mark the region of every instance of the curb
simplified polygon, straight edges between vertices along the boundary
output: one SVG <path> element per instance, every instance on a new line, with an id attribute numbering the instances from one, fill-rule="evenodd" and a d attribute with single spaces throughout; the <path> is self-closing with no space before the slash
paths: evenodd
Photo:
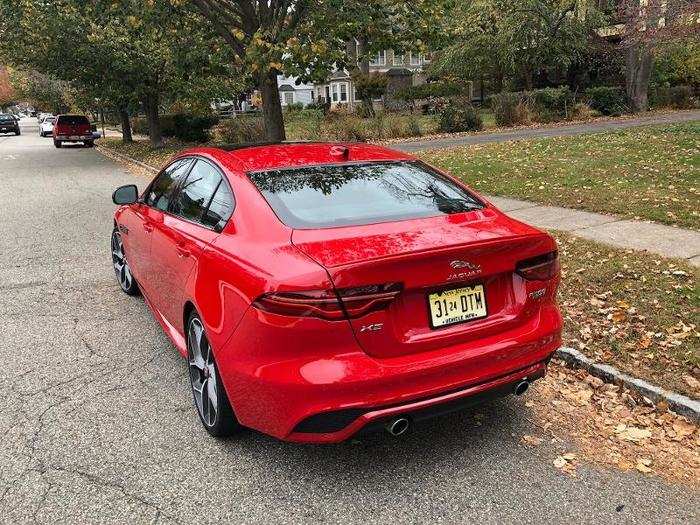
<path id="1" fill-rule="evenodd" d="M 640 379 L 635 378 L 623 373 L 611 366 L 594 362 L 578 351 L 572 348 L 562 347 L 554 354 L 570 367 L 585 369 L 590 374 L 606 382 L 622 386 L 636 392 L 654 403 L 666 402 L 672 411 L 687 418 L 692 422 L 700 425 L 700 402 L 683 395 L 663 389 Z"/>
<path id="2" fill-rule="evenodd" d="M 160 171 L 158 169 L 150 165 L 113 150 L 104 146 L 98 146 L 97 150 L 104 155 L 110 157 L 110 156 L 114 157 L 118 160 L 134 164 L 155 174 L 156 174 Z"/>

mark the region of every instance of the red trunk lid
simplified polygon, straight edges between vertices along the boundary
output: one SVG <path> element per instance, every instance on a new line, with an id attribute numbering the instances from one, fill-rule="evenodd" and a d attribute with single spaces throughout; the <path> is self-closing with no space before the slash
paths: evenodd
<path id="1" fill-rule="evenodd" d="M 314 230 L 294 230 L 292 237 L 293 244 L 327 269 L 337 289 L 396 282 L 403 282 L 403 291 L 387 309 L 370 313 L 351 322 L 358 341 L 367 354 L 378 357 L 389 357 L 443 348 L 500 332 L 523 321 L 523 313 L 527 295 L 524 281 L 513 272 L 518 261 L 556 249 L 553 240 L 547 234 L 507 217 L 493 208 L 420 219 L 378 224 Z M 488 317 L 435 329 L 431 327 L 428 294 L 477 284 L 484 286 Z"/>

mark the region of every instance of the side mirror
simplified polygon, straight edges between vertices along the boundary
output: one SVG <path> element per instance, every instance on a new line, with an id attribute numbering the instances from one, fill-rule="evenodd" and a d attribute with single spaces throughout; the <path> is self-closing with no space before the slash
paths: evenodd
<path id="1" fill-rule="evenodd" d="M 121 205 L 132 204 L 138 201 L 138 190 L 136 185 L 126 185 L 118 188 L 113 192 L 112 199 L 114 204 Z"/>

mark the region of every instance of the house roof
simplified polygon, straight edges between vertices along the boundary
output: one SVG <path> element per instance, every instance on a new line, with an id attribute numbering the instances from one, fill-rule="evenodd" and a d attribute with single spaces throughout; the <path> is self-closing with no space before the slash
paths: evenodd
<path id="1" fill-rule="evenodd" d="M 295 91 L 294 87 L 288 84 L 283 84 L 279 86 L 279 91 L 282 92 L 286 92 Z"/>

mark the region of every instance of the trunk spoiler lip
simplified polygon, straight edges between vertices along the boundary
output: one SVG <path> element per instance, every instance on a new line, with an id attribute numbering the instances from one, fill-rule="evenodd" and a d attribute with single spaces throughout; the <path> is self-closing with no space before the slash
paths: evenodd
<path id="1" fill-rule="evenodd" d="M 487 247 L 491 245 L 509 241 L 523 240 L 529 238 L 547 240 L 551 240 L 551 250 L 557 249 L 556 242 L 549 233 L 533 228 L 532 232 L 505 236 L 481 241 L 474 241 L 464 244 L 456 244 L 435 248 L 430 248 L 393 254 L 370 257 L 359 260 L 336 264 L 327 264 L 317 259 L 314 255 L 303 249 L 303 242 L 301 245 L 294 241 L 294 230 L 290 236 L 290 240 L 293 246 L 302 253 L 325 269 L 348 268 L 361 264 L 374 261 L 379 261 L 402 260 L 408 258 L 430 253 L 438 256 L 460 248 L 468 248 Z"/>

